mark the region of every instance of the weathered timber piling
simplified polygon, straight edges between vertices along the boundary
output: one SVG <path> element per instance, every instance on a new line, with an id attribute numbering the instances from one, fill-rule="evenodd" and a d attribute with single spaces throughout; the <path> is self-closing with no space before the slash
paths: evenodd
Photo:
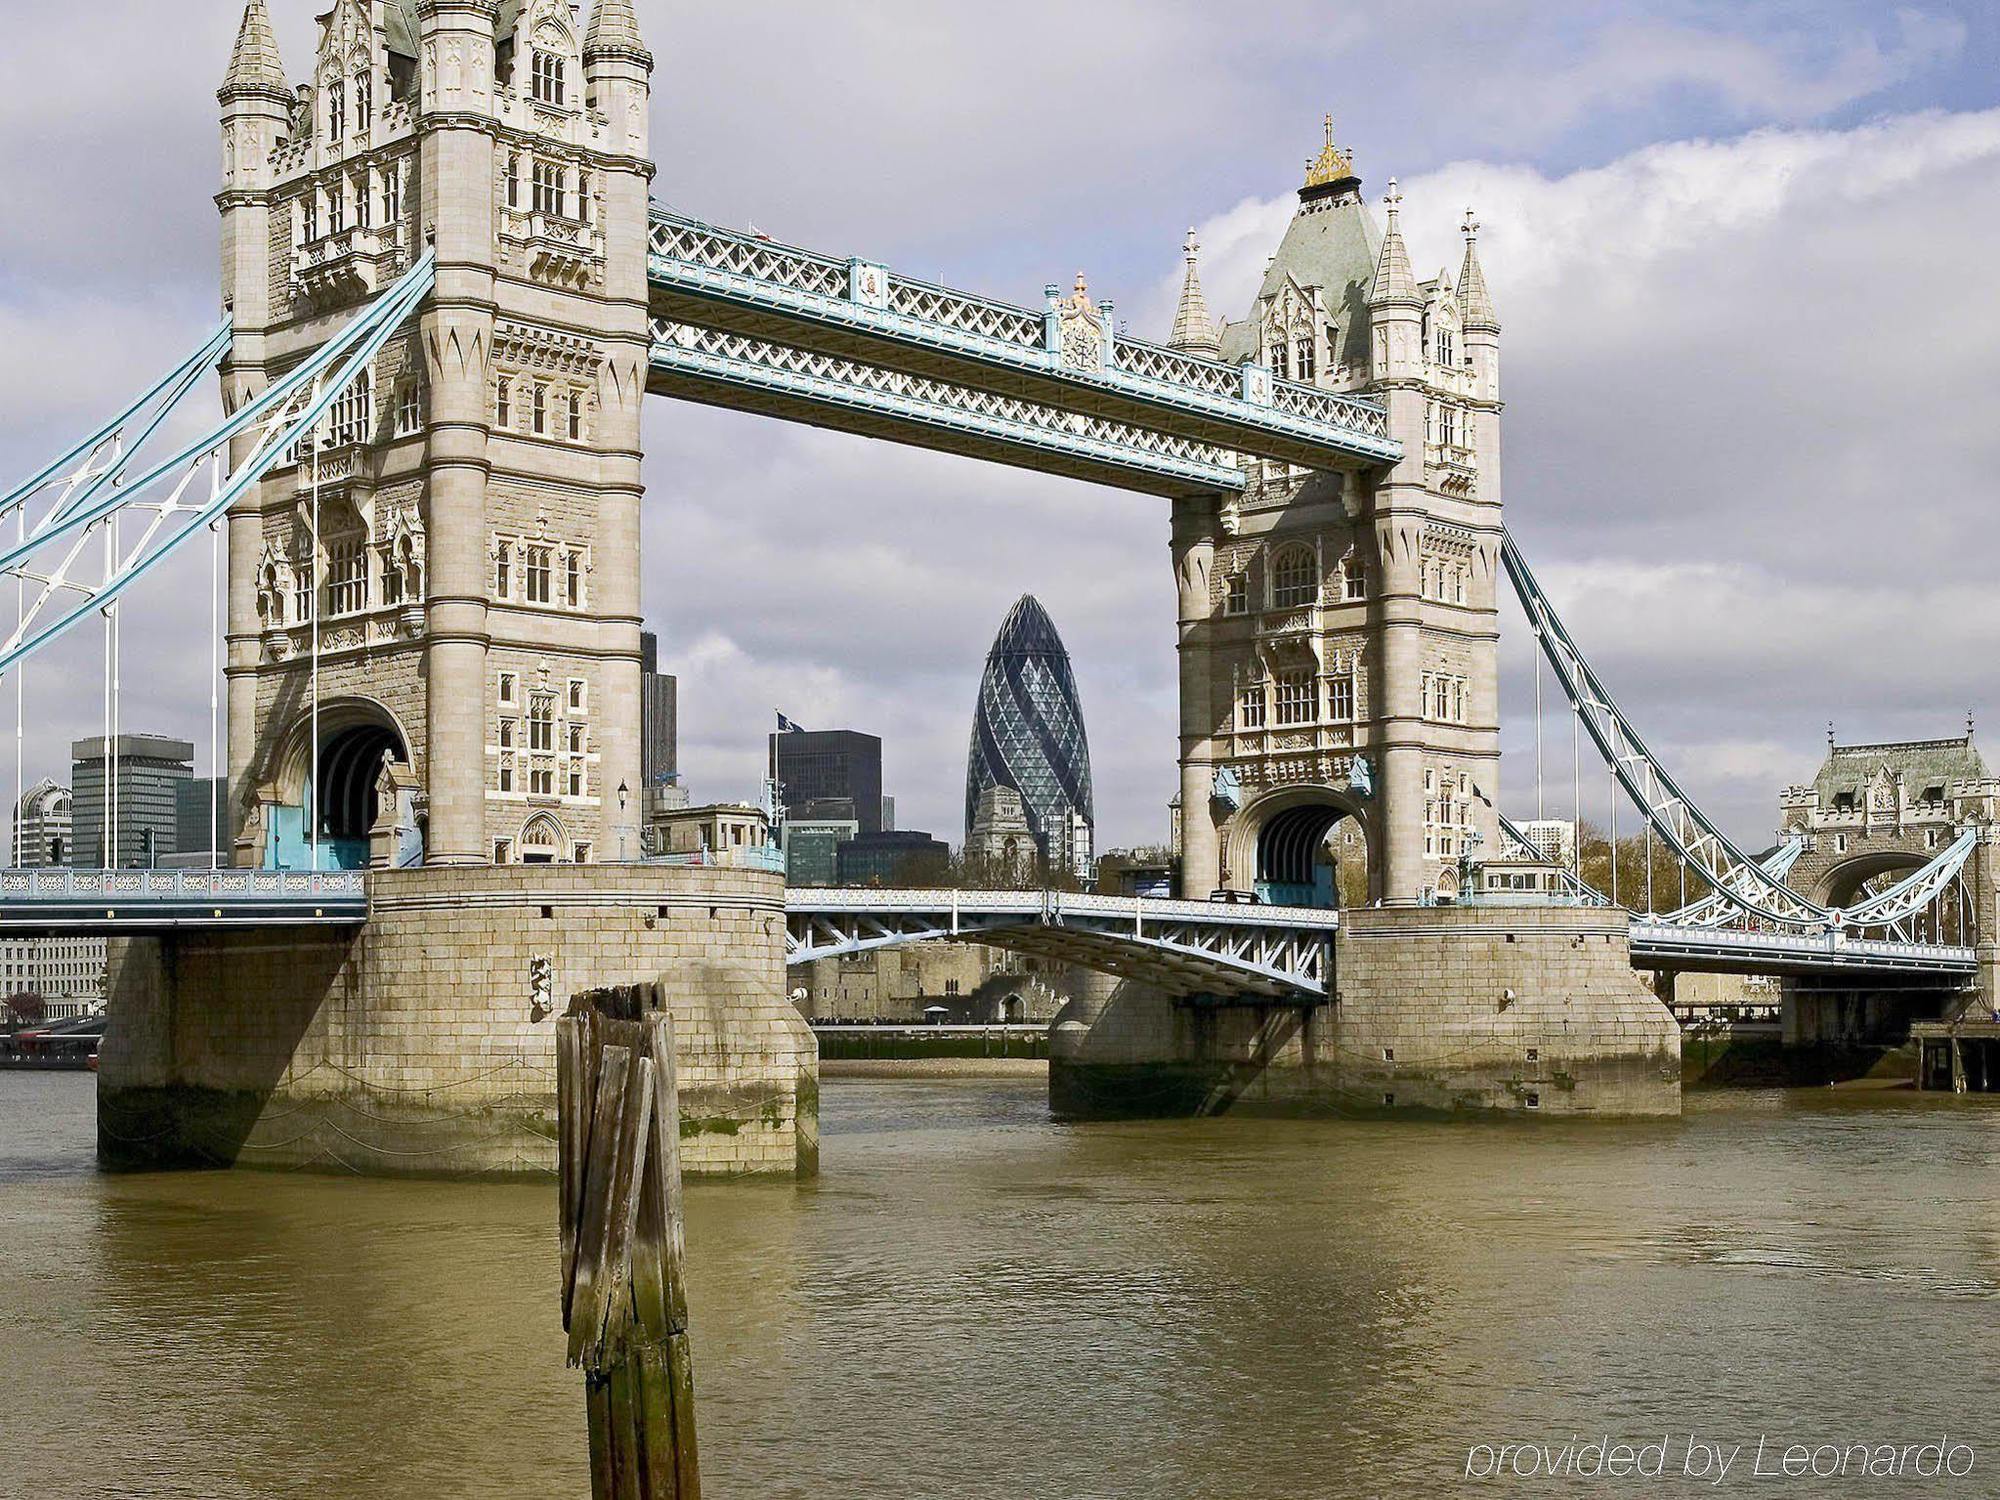
<path id="1" fill-rule="evenodd" d="M 558 1026 L 559 1188 L 564 1320 L 570 1366 L 584 1369 L 594 1500 L 700 1500 L 685 1287 L 678 1106 L 671 1022 L 655 985 L 641 984 L 578 993 Z"/>

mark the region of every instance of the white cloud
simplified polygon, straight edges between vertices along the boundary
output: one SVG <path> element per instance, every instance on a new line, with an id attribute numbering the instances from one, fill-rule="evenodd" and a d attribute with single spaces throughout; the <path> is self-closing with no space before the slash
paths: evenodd
<path id="1" fill-rule="evenodd" d="M 699 6 L 657 2 L 640 7 L 660 63 L 656 121 L 662 200 L 1025 299 L 1084 264 L 1141 329 L 1165 330 L 1179 278 L 1169 255 L 1188 216 L 1201 219 L 1214 307 L 1238 316 L 1293 207 L 1290 195 L 1243 198 L 1245 182 L 1288 188 L 1329 104 L 1379 192 L 1390 165 L 1405 161 L 1406 220 L 1420 266 L 1457 265 L 1456 216 L 1473 201 L 1507 333 L 1509 514 L 1622 697 L 1675 763 L 1753 830 L 1770 818 L 1753 770 L 1767 745 L 1810 756 L 1829 714 L 1867 734 L 1931 733 L 1985 688 L 1971 664 L 1992 659 L 1994 609 L 1984 599 L 1986 501 L 2000 430 L 1978 413 L 1995 380 L 1988 261 L 2000 234 L 2000 124 L 1993 113 L 1907 114 L 1846 129 L 1749 129 L 1811 120 L 1951 63 L 1964 30 L 1942 7 L 1890 12 L 1852 0 L 1716 9 L 1629 0 L 1427 0 L 1366 10 L 1282 0 L 1246 11 L 1183 0 L 990 8 L 931 4 Z M 1160 503 L 696 408 L 662 405 L 649 417 L 647 606 L 684 681 L 685 758 L 702 794 L 752 791 L 771 709 L 883 733 L 906 819 L 955 833 L 973 686 L 992 631 L 1020 591 L 1042 596 L 1074 653 L 1090 720 L 1106 841 L 1156 840 L 1174 781 L 1173 599 Z M 23 468 L 192 344 L 214 309 L 214 97 L 238 8 L 106 0 L 22 16 L 0 102 L 0 315 L 1 472 Z M 134 640 L 126 690 L 164 728 L 197 729 L 206 711 L 204 647 L 174 651 Z M 76 706 L 41 736 L 55 770 L 61 735 L 89 732 L 95 668 L 79 642 Z M 279 0 L 274 9 L 292 70 L 304 67 L 312 6 Z M 201 596 L 206 564 L 188 564 L 143 597 Z M 1510 646 L 1510 706 L 1524 703 L 1525 665 Z M 44 65 L 89 49 L 88 71 Z"/>

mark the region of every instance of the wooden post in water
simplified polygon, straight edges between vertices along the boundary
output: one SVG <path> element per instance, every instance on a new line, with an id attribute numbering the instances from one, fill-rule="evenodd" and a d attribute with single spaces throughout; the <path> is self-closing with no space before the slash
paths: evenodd
<path id="1" fill-rule="evenodd" d="M 564 1327 L 568 1334 L 568 1363 L 585 1371 L 593 1500 L 699 1500 L 691 1363 L 685 1293 L 678 1106 L 671 1024 L 655 985 L 641 984 L 579 993 L 558 1025 L 559 1185 Z"/>

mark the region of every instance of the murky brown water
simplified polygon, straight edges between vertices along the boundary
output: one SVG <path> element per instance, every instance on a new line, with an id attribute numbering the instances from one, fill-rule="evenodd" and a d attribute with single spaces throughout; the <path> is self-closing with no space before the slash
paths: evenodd
<path id="1" fill-rule="evenodd" d="M 1978 1458 L 1964 1481 L 1752 1480 L 1746 1448 L 1724 1493 L 2000 1493 L 2000 1101 L 1739 1094 L 1694 1101 L 1684 1121 L 1638 1125 L 1221 1122 L 1069 1128 L 1048 1123 L 1032 1080 L 827 1084 L 825 1175 L 817 1185 L 694 1188 L 690 1227 L 701 1441 L 709 1497 L 1366 1497 L 1463 1493 L 1717 1493 L 1677 1481 L 1688 1431 L 1735 1442 L 1966 1440 Z M 314 1497 L 587 1496 L 580 1383 L 561 1363 L 550 1191 L 248 1174 L 102 1179 L 91 1168 L 93 1079 L 0 1074 L 0 1496 Z M 1673 1445 L 1668 1481 L 1466 1481 L 1468 1445 L 1605 1433 Z"/>

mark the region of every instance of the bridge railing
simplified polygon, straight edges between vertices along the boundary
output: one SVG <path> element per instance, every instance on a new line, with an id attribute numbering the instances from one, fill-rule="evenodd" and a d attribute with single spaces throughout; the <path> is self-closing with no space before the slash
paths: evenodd
<path id="1" fill-rule="evenodd" d="M 0 902 L 67 904 L 86 902 L 205 902 L 214 903 L 316 900 L 342 903 L 366 900 L 366 872 L 355 870 L 318 871 L 97 869 L 50 868 L 0 869 Z"/>

